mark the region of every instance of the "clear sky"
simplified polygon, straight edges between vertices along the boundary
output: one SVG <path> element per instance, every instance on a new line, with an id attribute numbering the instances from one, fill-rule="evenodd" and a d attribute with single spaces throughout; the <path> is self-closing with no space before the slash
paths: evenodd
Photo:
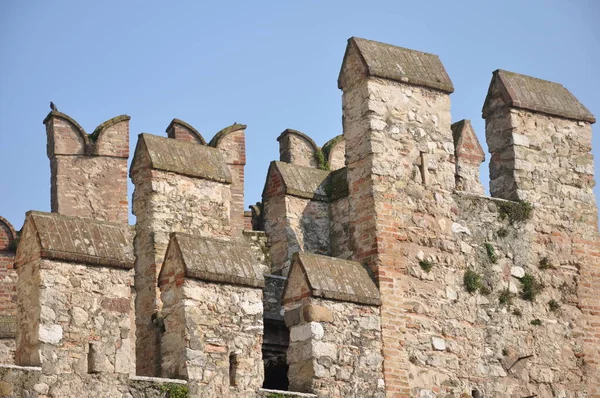
<path id="1" fill-rule="evenodd" d="M 600 3 L 596 0 L 549 1 L 517 0 L 489 1 L 242 1 L 238 2 L 164 1 L 0 0 L 0 214 L 20 229 L 27 210 L 50 211 L 50 173 L 43 119 L 49 111 L 50 100 L 90 132 L 100 123 L 119 114 L 130 114 L 131 156 L 140 131 L 165 136 L 165 129 L 173 118 L 180 118 L 197 128 L 208 141 L 220 129 L 235 122 L 247 124 L 246 206 L 260 200 L 269 161 L 278 159 L 277 136 L 288 127 L 307 133 L 320 145 L 341 132 L 341 93 L 337 88 L 337 78 L 348 37 L 357 36 L 439 55 L 456 88 L 451 96 L 453 121 L 470 118 L 486 151 L 481 110 L 493 70 L 500 68 L 562 83 L 600 120 Z M 597 160 L 600 156 L 599 125 L 595 125 L 594 154 Z M 488 163 L 482 167 L 482 179 L 487 186 Z"/>

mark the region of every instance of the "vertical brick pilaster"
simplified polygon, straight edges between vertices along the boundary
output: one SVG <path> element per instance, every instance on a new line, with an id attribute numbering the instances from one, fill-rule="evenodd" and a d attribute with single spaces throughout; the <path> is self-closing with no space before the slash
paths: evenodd
<path id="1" fill-rule="evenodd" d="M 244 173 L 246 161 L 245 136 L 246 125 L 234 124 L 218 132 L 211 141 L 210 145 L 220 150 L 231 172 L 233 181 L 231 187 L 231 194 L 232 196 L 230 208 L 231 222 L 231 227 L 233 234 L 241 236 L 244 229 Z"/>

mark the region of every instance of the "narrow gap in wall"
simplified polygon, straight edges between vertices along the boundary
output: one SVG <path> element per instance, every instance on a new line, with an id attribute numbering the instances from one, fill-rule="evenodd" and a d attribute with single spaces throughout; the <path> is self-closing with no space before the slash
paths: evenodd
<path id="1" fill-rule="evenodd" d="M 264 380 L 262 388 L 285 391 L 289 390 L 288 373 L 288 368 L 286 356 L 287 349 L 289 345 L 289 330 L 283 321 L 264 317 L 264 336 L 263 341 L 262 354 L 264 365 Z"/>
<path id="2" fill-rule="evenodd" d="M 425 152 L 421 152 L 420 155 L 420 167 L 422 182 L 423 185 L 427 185 L 427 171 L 428 173 L 426 156 Z"/>
<path id="3" fill-rule="evenodd" d="M 229 376 L 230 386 L 234 386 L 233 387 L 237 386 L 237 377 L 238 359 L 236 354 L 232 353 L 230 353 L 229 358 Z"/>
<path id="4" fill-rule="evenodd" d="M 96 369 L 95 368 L 95 361 L 96 351 L 94 346 L 93 343 L 89 343 L 88 346 L 88 353 L 87 357 L 88 371 L 89 374 L 97 373 Z"/>

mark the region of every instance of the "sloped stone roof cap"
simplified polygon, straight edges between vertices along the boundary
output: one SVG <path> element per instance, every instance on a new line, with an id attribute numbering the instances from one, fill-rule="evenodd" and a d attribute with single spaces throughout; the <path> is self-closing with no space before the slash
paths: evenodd
<path id="1" fill-rule="evenodd" d="M 547 114 L 591 123 L 595 123 L 595 117 L 584 105 L 580 103 L 574 95 L 561 84 L 524 75 L 499 69 L 493 72 L 493 76 L 482 111 L 483 117 L 487 117 L 493 89 L 498 84 L 504 100 L 509 106 Z"/>
<path id="2" fill-rule="evenodd" d="M 130 269 L 134 267 L 133 242 L 133 228 L 126 224 L 112 223 L 83 218 L 67 216 L 53 213 L 31 211 L 26 214 L 33 227 L 40 246 L 40 256 L 43 258 L 94 265 Z"/>
<path id="3" fill-rule="evenodd" d="M 383 43 L 355 37 L 351 37 L 348 42 L 345 58 L 351 45 L 356 47 L 366 67 L 367 76 L 378 77 L 408 84 L 428 87 L 448 93 L 454 92 L 453 84 L 438 56 L 431 54 Z M 338 88 L 342 89 L 339 77 L 338 79 Z"/>
<path id="4" fill-rule="evenodd" d="M 457 156 L 461 155 L 463 151 L 468 150 L 472 154 L 476 154 L 481 158 L 481 162 L 485 160 L 485 154 L 478 140 L 473 128 L 470 120 L 466 119 L 463 119 L 457 122 L 456 122 L 451 125 L 451 129 L 453 136 L 453 140 L 455 148 L 455 153 Z M 472 143 L 474 144 L 474 148 L 464 148 L 465 135 L 472 135 Z"/>
<path id="5" fill-rule="evenodd" d="M 242 240 L 228 241 L 211 238 L 195 237 L 191 235 L 180 233 L 171 233 L 171 244 L 175 241 L 180 249 L 187 277 L 207 281 L 254 287 L 264 287 L 264 279 L 262 270 L 250 247 Z"/>
<path id="6" fill-rule="evenodd" d="M 173 172 L 187 176 L 201 178 L 226 183 L 232 183 L 232 177 L 228 168 L 219 150 L 214 148 L 189 142 L 161 137 L 149 134 L 139 134 L 139 140 L 145 144 L 152 168 L 165 171 Z"/>
<path id="7" fill-rule="evenodd" d="M 369 305 L 381 305 L 379 290 L 366 269 L 358 262 L 320 255 L 301 252 L 297 252 L 294 257 L 293 266 L 301 266 L 306 277 L 313 296 L 334 300 L 345 301 Z"/>
<path id="8" fill-rule="evenodd" d="M 329 171 L 308 167 L 298 165 L 284 162 L 274 161 L 271 167 L 276 167 L 282 177 L 286 194 L 308 199 L 313 199 L 323 201 L 328 201 L 328 196 L 326 186 L 329 181 Z"/>

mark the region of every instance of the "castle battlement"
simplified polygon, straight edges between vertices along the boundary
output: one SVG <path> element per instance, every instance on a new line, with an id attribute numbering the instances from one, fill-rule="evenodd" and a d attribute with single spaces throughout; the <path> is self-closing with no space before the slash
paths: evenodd
<path id="1" fill-rule="evenodd" d="M 196 128 L 176 118 L 166 128 L 167 137 L 139 133 L 131 165 L 127 171 L 129 119 L 125 114 L 106 121 L 88 135 L 73 118 L 54 110 L 45 118 L 51 169 L 52 213 L 29 211 L 20 234 L 0 216 L 0 361 L 0 395 L 38 397 L 341 397 L 600 397 L 600 248 L 591 139 L 594 116 L 562 85 L 502 70 L 494 71 L 482 112 L 490 158 L 490 197 L 486 196 L 479 174 L 485 154 L 469 119 L 452 122 L 450 95 L 455 87 L 438 56 L 359 38 L 349 38 L 338 80 L 342 92 L 343 132 L 319 147 L 308 134 L 288 128 L 278 136 L 280 156 L 268 168 L 261 200 L 244 213 L 245 125 L 234 124 L 221 130 L 208 143 Z M 127 172 L 133 183 L 132 208 L 137 224 L 127 225 Z"/>

